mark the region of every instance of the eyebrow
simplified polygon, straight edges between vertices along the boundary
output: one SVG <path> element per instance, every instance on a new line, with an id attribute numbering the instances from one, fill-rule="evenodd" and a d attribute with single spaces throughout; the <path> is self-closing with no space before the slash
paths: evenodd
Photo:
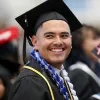
<path id="1" fill-rule="evenodd" d="M 51 34 L 55 34 L 55 32 L 48 32 L 44 33 L 44 35 Z M 62 32 L 59 34 L 69 34 L 70 36 L 70 33 L 68 32 Z"/>
<path id="2" fill-rule="evenodd" d="M 67 32 L 61 32 L 61 34 L 67 34 L 71 35 L 71 33 Z"/>

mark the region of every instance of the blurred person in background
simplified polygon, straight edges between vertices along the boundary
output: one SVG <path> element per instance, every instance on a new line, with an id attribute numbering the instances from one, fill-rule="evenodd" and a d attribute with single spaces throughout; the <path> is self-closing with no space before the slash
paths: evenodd
<path id="1" fill-rule="evenodd" d="M 8 96 L 11 86 L 10 80 L 5 76 L 0 74 L 0 100 L 8 100 Z"/>
<path id="2" fill-rule="evenodd" d="M 17 27 L 13 26 L 15 27 L 12 27 L 0 30 L 0 100 L 8 100 L 8 95 L 11 87 L 15 79 L 19 72 L 20 64 L 18 62 L 18 48 L 15 44 L 14 46 L 13 40 L 16 40 L 17 39 L 19 34 L 18 31 Z"/>
<path id="3" fill-rule="evenodd" d="M 8 71 L 4 68 L 5 67 L 0 64 L 0 100 L 8 100 L 8 95 L 12 84 L 11 83 L 9 77 L 9 71 Z"/>
<path id="4" fill-rule="evenodd" d="M 18 74 L 21 66 L 20 65 L 18 62 L 19 62 L 18 53 L 18 45 L 16 44 L 15 45 L 13 41 L 16 41 L 17 43 L 18 35 L 19 37 L 18 28 L 14 26 L 4 29 L 0 30 L 0 65 L 4 66 L 4 67 L 9 73 L 9 77 L 13 83 L 14 79 L 14 76 L 15 78 Z"/>
<path id="5" fill-rule="evenodd" d="M 94 47 L 95 48 L 90 51 L 92 52 L 87 51 L 87 54 L 92 60 L 94 62 L 91 68 L 96 75 L 100 78 L 100 43 Z M 99 35 L 100 33 L 100 32 L 98 33 Z"/>
<path id="6" fill-rule="evenodd" d="M 91 26 L 86 25 L 82 25 L 84 26 L 80 29 L 76 31 L 72 34 L 72 50 L 68 58 L 65 63 L 66 66 L 69 66 L 68 68 L 66 67 L 66 70 L 68 70 L 68 73 L 72 83 L 74 84 L 74 87 L 79 98 L 79 100 L 88 100 L 88 98 L 92 96 L 92 95 L 97 93 L 100 92 L 100 80 L 98 76 L 97 77 L 97 73 L 94 72 L 96 61 L 97 63 L 98 59 L 92 52 L 93 49 L 99 44 L 100 44 L 100 32 L 95 28 Z"/>
<path id="7" fill-rule="evenodd" d="M 100 100 L 100 93 L 98 93 L 93 95 L 88 99 L 91 100 Z"/>
<path id="8" fill-rule="evenodd" d="M 18 75 L 19 71 L 19 68 L 20 64 L 14 62 L 7 59 L 1 58 L 0 56 L 0 100 L 8 100 L 8 95 L 11 87 L 15 80 L 17 75 Z"/>

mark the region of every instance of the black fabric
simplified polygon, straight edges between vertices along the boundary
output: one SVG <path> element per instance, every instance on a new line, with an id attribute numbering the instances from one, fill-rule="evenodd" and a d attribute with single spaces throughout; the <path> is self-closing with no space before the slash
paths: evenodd
<path id="1" fill-rule="evenodd" d="M 68 74 L 70 78 L 72 83 L 73 83 L 74 87 L 74 88 L 76 91 L 77 95 L 79 98 L 79 100 L 88 100 L 92 95 L 97 93 L 100 92 L 100 88 L 93 78 L 88 74 L 83 71 L 84 70 L 78 69 L 74 69 L 76 70 L 69 71 Z"/>
<path id="2" fill-rule="evenodd" d="M 100 99 L 95 98 L 91 98 L 88 100 L 100 100 Z"/>
<path id="3" fill-rule="evenodd" d="M 26 62 L 26 34 L 24 34 L 24 38 L 23 45 L 23 61 L 25 65 Z"/>
<path id="4" fill-rule="evenodd" d="M 63 1 L 64 0 L 48 0 L 39 5 L 27 12 L 16 18 L 17 22 L 21 25 L 25 32 L 27 36 L 31 36 L 30 37 L 34 34 L 36 33 L 34 33 L 35 31 L 35 26 L 38 20 L 42 14 L 50 12 L 56 12 L 60 14 L 67 20 L 71 30 L 73 32 L 78 29 L 82 27 L 82 26 L 81 24 L 75 16 Z"/>
<path id="5" fill-rule="evenodd" d="M 2 59 L 0 56 L 0 68 L 4 67 L 3 68 L 9 73 L 9 75 L 7 73 L 4 73 L 5 74 L 7 74 L 9 76 L 12 76 L 16 74 L 16 76 L 19 72 L 19 69 L 21 66 L 22 65 L 17 62 L 12 61 L 2 57 Z M 2 71 L 2 75 L 3 73 Z"/>
<path id="6" fill-rule="evenodd" d="M 18 61 L 18 49 L 16 45 L 15 45 L 11 42 L 6 42 L 8 43 L 0 44 L 0 57 L 3 58 L 9 59 L 10 56 L 11 58 L 12 56 L 13 60 Z"/>
<path id="7" fill-rule="evenodd" d="M 35 27 L 34 28 L 34 34 L 36 34 L 36 32 L 40 25 L 45 22 L 49 20 L 64 20 L 66 22 L 68 21 L 60 14 L 56 12 L 48 12 L 43 14 L 42 14 L 36 23 Z"/>
<path id="8" fill-rule="evenodd" d="M 0 75 L 2 75 L 6 76 L 11 77 L 11 73 L 3 66 L 0 64 Z"/>
<path id="9" fill-rule="evenodd" d="M 8 100 L 52 100 L 51 97 L 49 89 L 46 82 L 45 83 L 44 79 L 32 71 L 27 69 L 23 69 L 21 73 L 19 75 L 15 83 L 12 88 L 10 93 L 9 98 Z M 59 90 L 54 82 L 49 77 L 40 67 L 37 63 L 37 62 L 33 60 L 27 65 L 32 67 L 34 68 L 40 72 L 46 77 L 50 84 L 53 91 L 54 96 L 55 100 L 64 100 L 63 96 L 60 94 Z"/>

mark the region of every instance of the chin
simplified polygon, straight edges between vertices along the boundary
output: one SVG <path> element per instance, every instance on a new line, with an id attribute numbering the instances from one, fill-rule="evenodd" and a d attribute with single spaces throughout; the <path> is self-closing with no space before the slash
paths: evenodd
<path id="1" fill-rule="evenodd" d="M 49 63 L 58 64 L 56 63 L 60 64 L 63 64 L 64 60 L 60 59 L 53 59 L 49 61 L 51 62 Z"/>

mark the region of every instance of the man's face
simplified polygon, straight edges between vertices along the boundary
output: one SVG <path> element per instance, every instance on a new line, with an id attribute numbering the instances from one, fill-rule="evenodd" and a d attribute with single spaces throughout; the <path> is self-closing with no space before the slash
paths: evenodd
<path id="1" fill-rule="evenodd" d="M 38 50 L 42 57 L 50 64 L 55 67 L 60 69 L 61 66 L 66 58 L 69 54 L 71 49 L 71 40 L 70 29 L 68 25 L 65 21 L 59 20 L 49 20 L 51 21 L 47 21 L 43 23 L 37 31 L 36 36 L 33 36 L 32 39 L 33 44 L 35 49 Z"/>

